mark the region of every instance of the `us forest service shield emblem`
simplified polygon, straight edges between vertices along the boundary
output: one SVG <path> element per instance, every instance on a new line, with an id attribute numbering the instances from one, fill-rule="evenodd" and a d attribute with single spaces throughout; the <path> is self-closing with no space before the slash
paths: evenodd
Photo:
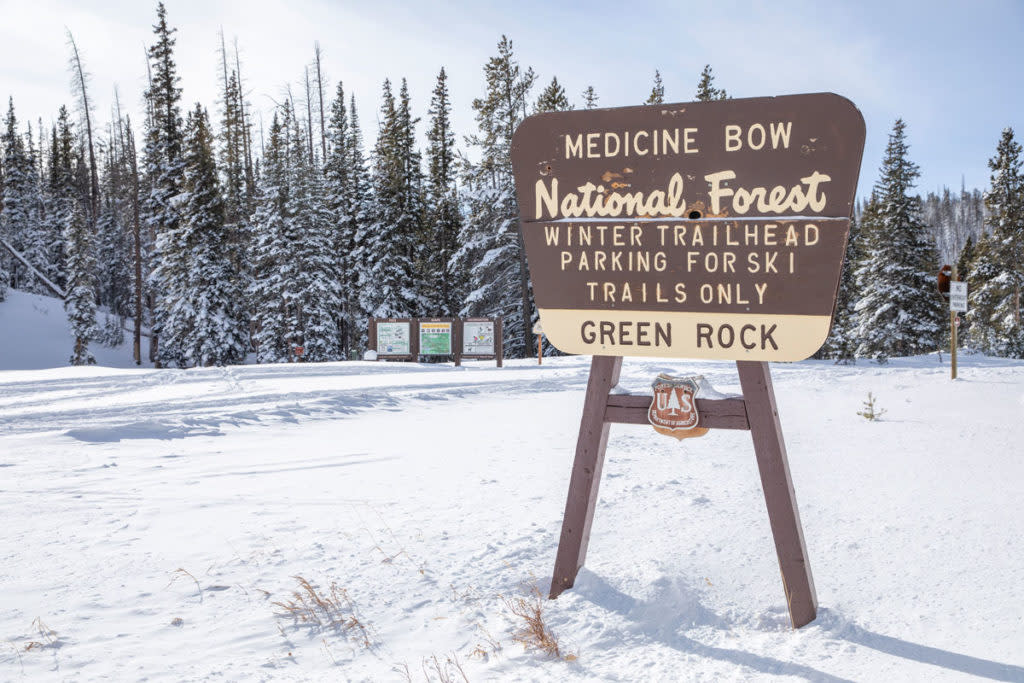
<path id="1" fill-rule="evenodd" d="M 657 432 L 680 439 L 698 437 L 707 433 L 708 429 L 700 426 L 700 418 L 697 406 L 696 397 L 700 389 L 698 382 L 702 377 L 674 377 L 660 373 L 652 384 L 653 392 L 652 401 L 648 411 L 648 420 Z"/>

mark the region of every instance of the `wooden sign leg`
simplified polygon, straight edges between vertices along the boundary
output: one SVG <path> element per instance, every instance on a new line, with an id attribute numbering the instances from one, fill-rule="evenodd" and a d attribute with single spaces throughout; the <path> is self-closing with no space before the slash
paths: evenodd
<path id="1" fill-rule="evenodd" d="M 799 628 L 816 619 L 817 600 L 791 477 L 769 368 L 766 362 L 738 361 L 737 365 L 764 494 L 793 628 Z"/>
<path id="2" fill-rule="evenodd" d="M 549 597 L 553 599 L 565 590 L 573 586 L 578 571 L 584 564 L 604 460 L 610 425 L 604 420 L 610 390 L 618 383 L 622 362 L 622 357 L 593 356 L 575 456 Z"/>

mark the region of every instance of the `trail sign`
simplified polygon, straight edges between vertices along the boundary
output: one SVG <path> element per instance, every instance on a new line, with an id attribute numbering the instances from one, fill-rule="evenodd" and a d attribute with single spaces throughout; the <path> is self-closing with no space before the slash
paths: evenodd
<path id="1" fill-rule="evenodd" d="M 802 360 L 817 351 L 828 336 L 839 284 L 865 136 L 864 118 L 849 100 L 828 93 L 548 113 L 528 117 L 514 134 L 511 152 L 520 217 L 535 299 L 545 334 L 554 346 L 568 353 L 593 355 L 549 597 L 572 587 L 586 556 L 611 423 L 648 424 L 674 436 L 696 436 L 710 429 L 745 429 L 751 434 L 792 625 L 797 629 L 816 618 L 817 602 L 767 360 Z M 624 355 L 736 360 L 743 397 L 700 398 L 693 378 L 658 377 L 651 396 L 623 394 L 617 390 Z"/>
<path id="2" fill-rule="evenodd" d="M 954 281 L 949 282 L 949 296 L 950 310 L 956 312 L 966 312 L 968 309 L 967 299 L 968 295 L 966 282 Z"/>
<path id="3" fill-rule="evenodd" d="M 521 221 L 535 297 L 546 336 L 556 347 L 568 353 L 757 360 L 801 360 L 816 352 L 828 335 L 842 266 L 865 136 L 863 117 L 850 101 L 832 93 L 547 113 L 526 118 L 513 137 L 512 156 Z"/>

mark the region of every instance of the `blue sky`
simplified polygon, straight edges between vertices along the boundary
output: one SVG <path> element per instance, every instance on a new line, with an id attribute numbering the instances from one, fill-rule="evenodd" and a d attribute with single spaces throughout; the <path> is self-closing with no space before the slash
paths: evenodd
<path id="1" fill-rule="evenodd" d="M 1003 127 L 1024 128 L 1024 91 L 1019 84 L 1024 67 L 1024 3 L 1008 1 L 965 3 L 857 2 L 544 2 L 328 2 L 321 0 L 210 0 L 205 2 L 167 1 L 169 21 L 179 29 L 177 51 L 186 109 L 196 100 L 215 108 L 218 82 L 217 33 L 222 25 L 229 41 L 237 36 L 252 104 L 267 114 L 291 84 L 298 98 L 304 67 L 312 60 L 313 42 L 319 40 L 331 89 L 340 78 L 357 97 L 368 147 L 375 133 L 382 79 L 408 78 L 415 112 L 424 118 L 437 72 L 443 65 L 449 74 L 456 128 L 463 134 L 473 131 L 471 100 L 483 93 L 482 67 L 503 32 L 513 40 L 519 61 L 539 73 L 537 92 L 556 74 L 577 104 L 584 87 L 593 84 L 604 107 L 637 104 L 647 98 L 655 68 L 661 71 L 668 101 L 690 101 L 704 63 L 711 63 L 718 84 L 736 98 L 830 90 L 850 98 L 861 110 L 867 122 L 867 145 L 858 195 L 866 195 L 875 179 L 889 133 L 897 116 L 907 121 L 911 158 L 922 167 L 918 190 L 923 193 L 945 185 L 984 188 L 988 182 L 987 164 Z M 99 118 L 107 119 L 115 83 L 125 109 L 140 112 L 145 78 L 143 47 L 150 39 L 156 3 L 129 1 L 0 0 L 0 96 L 13 95 L 20 119 L 50 123 L 60 103 L 70 103 L 64 26 L 72 30 L 89 70 Z"/>

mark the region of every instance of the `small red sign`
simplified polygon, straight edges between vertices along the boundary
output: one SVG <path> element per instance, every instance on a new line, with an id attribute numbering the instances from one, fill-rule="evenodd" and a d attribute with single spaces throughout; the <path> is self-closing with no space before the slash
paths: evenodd
<path id="1" fill-rule="evenodd" d="M 700 418 L 697 406 L 696 396 L 700 388 L 698 383 L 699 377 L 674 377 L 661 373 L 652 384 L 653 392 L 652 401 L 648 411 L 648 419 L 657 432 L 680 439 L 701 436 L 709 430 L 699 427 Z"/>

